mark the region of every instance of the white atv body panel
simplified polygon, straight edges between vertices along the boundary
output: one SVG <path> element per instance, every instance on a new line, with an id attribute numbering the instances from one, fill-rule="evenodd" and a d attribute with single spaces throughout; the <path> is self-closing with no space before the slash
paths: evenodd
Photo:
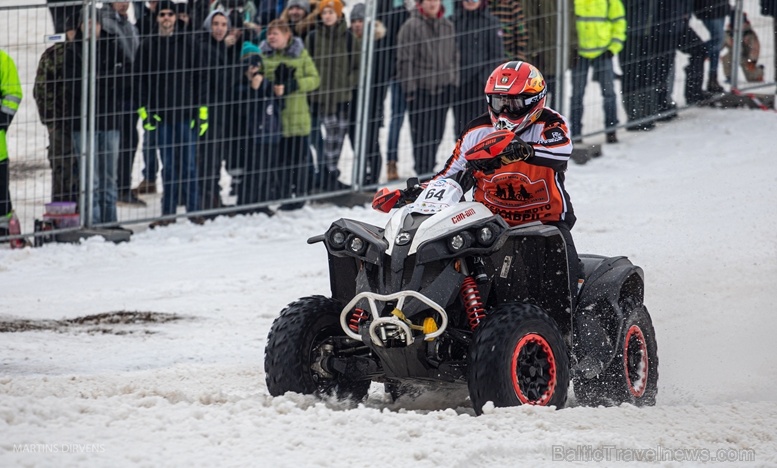
<path id="1" fill-rule="evenodd" d="M 447 179 L 442 179 L 430 182 L 414 203 L 405 206 L 397 210 L 391 217 L 384 231 L 384 236 L 388 244 L 387 254 L 391 255 L 398 235 L 402 232 L 402 227 L 407 216 L 412 213 L 431 214 L 430 218 L 424 221 L 415 233 L 408 255 L 416 254 L 419 245 L 428 240 L 438 238 L 461 230 L 466 226 L 494 216 L 492 212 L 481 203 L 465 201 L 459 202 L 463 193 L 459 185 L 454 181 Z M 442 197 L 438 196 L 442 190 L 446 190 Z"/>

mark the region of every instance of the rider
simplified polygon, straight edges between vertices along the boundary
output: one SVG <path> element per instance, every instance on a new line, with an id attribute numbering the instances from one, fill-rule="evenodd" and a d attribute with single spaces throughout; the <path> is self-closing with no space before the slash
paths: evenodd
<path id="1" fill-rule="evenodd" d="M 465 192 L 474 187 L 473 199 L 483 204 L 513 226 L 537 221 L 557 227 L 565 240 L 569 269 L 570 287 L 574 297 L 581 270 L 579 260 L 570 231 L 576 220 L 569 196 L 564 187 L 564 175 L 572 148 L 568 125 L 564 117 L 545 105 L 547 90 L 544 78 L 536 67 L 524 61 L 510 61 L 499 66 L 491 73 L 485 87 L 488 111 L 468 124 L 459 137 L 452 154 L 443 168 L 433 179 L 447 178 L 456 180 Z M 512 140 L 504 151 L 487 159 L 465 160 L 467 153 L 485 149 L 482 140 L 500 130 L 510 130 Z M 399 201 L 412 201 L 414 191 L 408 188 L 408 192 L 378 192 L 373 203 L 374 208 L 387 212 Z"/>

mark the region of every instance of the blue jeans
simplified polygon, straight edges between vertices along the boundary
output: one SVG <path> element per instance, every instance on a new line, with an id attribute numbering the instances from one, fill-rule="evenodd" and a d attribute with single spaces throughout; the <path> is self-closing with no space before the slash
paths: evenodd
<path id="1" fill-rule="evenodd" d="M 572 71 L 571 128 L 572 136 L 576 137 L 582 135 L 583 100 L 586 86 L 589 67 L 594 67 L 595 80 L 599 82 L 604 102 L 605 128 L 610 129 L 618 125 L 616 102 L 616 96 L 614 90 L 614 76 L 612 58 L 605 53 L 591 60 L 583 57 L 577 57 L 577 62 Z"/>
<path id="2" fill-rule="evenodd" d="M 92 224 L 111 223 L 117 221 L 116 203 L 117 199 L 117 174 L 120 140 L 120 132 L 116 129 L 106 131 L 96 131 L 95 136 L 94 175 L 92 182 L 93 199 L 91 220 Z M 76 154 L 81 154 L 81 131 L 73 131 L 73 147 Z"/>
<path id="3" fill-rule="evenodd" d="M 406 110 L 406 103 L 403 91 L 399 82 L 392 80 L 390 83 L 391 101 L 391 117 L 389 125 L 389 130 L 387 146 L 387 161 L 398 161 L 398 147 L 401 127 L 402 127 Z"/>
<path id="4" fill-rule="evenodd" d="M 199 193 L 197 179 L 195 132 L 186 121 L 178 121 L 170 123 L 161 123 L 156 131 L 156 137 L 162 160 L 163 195 L 162 200 L 162 215 L 170 215 L 176 213 L 179 200 L 182 196 L 188 213 L 199 211 Z"/>
<path id="5" fill-rule="evenodd" d="M 718 66 L 720 53 L 724 43 L 725 35 L 724 30 L 725 22 L 725 18 L 720 18 L 718 19 L 703 19 L 702 21 L 704 25 L 709 32 L 711 36 L 710 40 L 705 43 L 707 54 L 710 60 L 710 67 L 709 69 L 710 75 L 717 75 Z"/>

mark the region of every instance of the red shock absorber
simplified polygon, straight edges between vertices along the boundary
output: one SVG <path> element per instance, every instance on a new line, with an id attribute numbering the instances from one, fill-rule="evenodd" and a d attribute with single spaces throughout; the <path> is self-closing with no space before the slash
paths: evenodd
<path id="1" fill-rule="evenodd" d="M 359 329 L 359 325 L 368 318 L 368 314 L 364 309 L 356 308 L 352 314 L 349 320 L 349 324 L 348 325 L 351 330 L 358 333 Z"/>
<path id="2" fill-rule="evenodd" d="M 471 276 L 466 276 L 461 286 L 460 291 L 461 298 L 464 305 L 467 317 L 470 327 L 473 331 L 485 317 L 485 312 L 476 282 Z"/>

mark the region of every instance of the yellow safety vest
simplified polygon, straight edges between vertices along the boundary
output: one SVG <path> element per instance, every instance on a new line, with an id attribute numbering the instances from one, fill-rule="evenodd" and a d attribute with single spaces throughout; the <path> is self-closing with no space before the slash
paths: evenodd
<path id="1" fill-rule="evenodd" d="M 0 112 L 12 118 L 19 109 L 19 105 L 22 99 L 22 89 L 18 73 L 15 64 L 9 55 L 0 49 Z M 6 160 L 8 155 L 5 135 L 6 131 L 0 130 L 0 161 Z"/>
<path id="2" fill-rule="evenodd" d="M 575 0 L 574 5 L 576 21 L 576 29 L 578 36 L 578 52 L 580 56 L 591 59 L 599 56 L 607 51 L 616 54 L 620 52 L 626 39 L 626 27 L 625 10 L 621 0 Z"/>

